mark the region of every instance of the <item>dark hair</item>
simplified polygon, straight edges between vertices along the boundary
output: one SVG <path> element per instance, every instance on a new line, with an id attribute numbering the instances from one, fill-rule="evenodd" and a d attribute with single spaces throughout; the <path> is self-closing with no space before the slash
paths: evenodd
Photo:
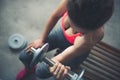
<path id="1" fill-rule="evenodd" d="M 111 16 L 112 16 L 114 3 L 113 0 L 68 0 L 67 9 L 68 7 L 68 15 L 73 23 L 77 26 L 83 28 L 83 29 L 92 30 L 98 29 L 100 27 L 107 21 L 108 21 Z"/>

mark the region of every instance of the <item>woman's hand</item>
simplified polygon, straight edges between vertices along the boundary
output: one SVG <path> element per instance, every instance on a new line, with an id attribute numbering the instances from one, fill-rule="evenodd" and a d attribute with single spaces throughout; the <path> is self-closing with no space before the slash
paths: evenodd
<path id="1" fill-rule="evenodd" d="M 41 47 L 45 44 L 44 43 L 41 39 L 38 39 L 34 41 L 29 44 L 26 49 L 25 49 L 28 54 L 29 52 L 31 47 L 36 48 L 36 49 Z"/>
<path id="2" fill-rule="evenodd" d="M 65 66 L 62 64 L 54 60 L 53 60 L 55 63 L 53 67 L 49 67 L 49 69 L 50 71 L 57 80 L 64 80 L 64 79 L 68 72 L 69 69 L 70 71 L 70 67 L 66 66 Z"/>

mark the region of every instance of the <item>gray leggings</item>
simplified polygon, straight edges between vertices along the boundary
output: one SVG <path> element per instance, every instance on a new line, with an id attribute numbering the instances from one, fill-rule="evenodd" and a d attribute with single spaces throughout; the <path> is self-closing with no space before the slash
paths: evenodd
<path id="1" fill-rule="evenodd" d="M 60 48 L 62 50 L 66 49 L 68 47 L 72 45 L 65 39 L 62 29 L 60 28 L 62 27 L 58 27 L 56 26 L 51 32 L 46 40 L 47 43 L 49 43 L 49 47 L 48 51 L 49 51 L 56 48 Z M 40 78 L 44 78 L 43 79 L 51 77 L 53 75 L 49 72 L 48 67 L 48 65 L 46 63 L 42 62 L 43 63 L 39 63 L 37 64 L 36 73 L 35 71 L 36 75 Z M 73 68 L 77 65 L 82 63 L 87 57 L 89 54 L 89 50 L 88 52 L 82 55 L 81 56 L 74 59 L 66 63 L 63 63 L 63 64 L 71 67 L 72 68 Z M 33 55 L 30 55 L 26 54 L 25 50 L 24 50 L 20 53 L 19 58 L 28 70 L 29 68 L 30 70 L 30 65 Z"/>

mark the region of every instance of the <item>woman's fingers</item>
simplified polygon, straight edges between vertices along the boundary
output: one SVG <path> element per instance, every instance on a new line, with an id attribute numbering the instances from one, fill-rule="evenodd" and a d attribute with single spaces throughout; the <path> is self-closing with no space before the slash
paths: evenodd
<path id="1" fill-rule="evenodd" d="M 72 69 L 68 66 L 64 66 L 69 70 L 70 70 Z"/>
<path id="2" fill-rule="evenodd" d="M 55 63 L 53 67 L 50 67 L 50 72 L 55 76 L 56 76 L 56 72 L 55 72 L 58 66 L 58 63 L 56 63 L 56 65 Z"/>
<path id="3" fill-rule="evenodd" d="M 54 71 L 54 75 L 56 75 L 57 76 L 61 68 L 62 64 L 60 62 L 57 66 L 56 70 Z"/>
<path id="4" fill-rule="evenodd" d="M 69 69 L 70 69 L 70 67 L 62 65 L 62 64 L 58 62 L 52 67 L 50 67 L 50 71 L 57 80 L 63 80 L 67 74 Z"/>
<path id="5" fill-rule="evenodd" d="M 33 43 L 30 43 L 25 50 L 26 50 L 27 53 L 29 53 L 31 47 L 33 47 Z"/>
<path id="6" fill-rule="evenodd" d="M 35 49 L 39 48 L 44 45 L 44 42 L 41 41 L 41 39 L 38 39 L 34 41 L 29 44 L 25 49 L 26 53 L 28 53 L 30 55 L 33 53 L 31 52 L 30 51 L 31 47 L 35 48 Z"/>
<path id="7" fill-rule="evenodd" d="M 64 72 L 64 67 L 65 69 L 64 65 L 62 65 L 59 72 L 58 73 L 56 77 L 57 79 L 61 79 L 61 75 L 62 76 Z"/>

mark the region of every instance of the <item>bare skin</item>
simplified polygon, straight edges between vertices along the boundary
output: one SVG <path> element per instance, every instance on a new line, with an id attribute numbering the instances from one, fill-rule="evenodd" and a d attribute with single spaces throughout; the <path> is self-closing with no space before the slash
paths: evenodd
<path id="1" fill-rule="evenodd" d="M 54 66 L 49 68 L 50 71 L 57 80 L 63 80 L 67 73 L 70 68 L 69 67 L 62 64 L 64 62 L 66 62 L 77 57 L 77 56 L 81 56 L 84 53 L 88 51 L 98 42 L 102 39 L 104 34 L 104 29 L 102 25 L 99 29 L 92 31 L 84 30 L 76 26 L 74 26 L 74 25 L 71 21 L 68 16 L 67 16 L 64 22 L 65 30 L 66 28 L 66 33 L 69 35 L 74 35 L 76 33 L 81 33 L 82 31 L 83 35 L 76 38 L 74 44 L 65 49 L 63 52 L 56 56 L 51 59 L 57 63 Z M 67 10 L 67 9 L 66 5 L 68 0 L 62 0 L 60 4 L 54 11 L 49 18 L 45 26 L 42 34 L 40 38 L 34 41 L 30 44 L 28 46 L 26 49 L 27 52 L 29 52 L 29 50 L 31 47 L 38 48 L 42 46 L 45 42 L 45 40 L 50 32 L 54 27 L 57 22 L 63 15 Z"/>

